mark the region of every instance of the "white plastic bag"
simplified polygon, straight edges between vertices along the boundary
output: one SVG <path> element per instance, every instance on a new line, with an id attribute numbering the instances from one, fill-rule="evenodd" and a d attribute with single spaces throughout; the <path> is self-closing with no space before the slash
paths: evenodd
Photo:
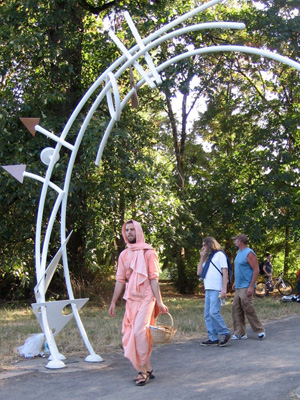
<path id="1" fill-rule="evenodd" d="M 295 296 L 290 295 L 288 296 L 283 296 L 281 300 L 284 302 L 289 302 L 293 301 L 293 297 Z"/>
<path id="2" fill-rule="evenodd" d="M 17 348 L 18 352 L 19 352 L 20 356 L 24 356 L 26 358 L 32 358 L 36 356 L 38 356 L 41 351 L 43 344 L 44 340 L 44 336 L 43 332 L 38 334 L 33 334 L 26 339 L 25 344 Z"/>

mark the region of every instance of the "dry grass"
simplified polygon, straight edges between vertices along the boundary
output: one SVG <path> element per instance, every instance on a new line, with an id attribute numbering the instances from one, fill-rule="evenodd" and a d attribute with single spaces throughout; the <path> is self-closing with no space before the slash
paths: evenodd
<path id="1" fill-rule="evenodd" d="M 13 364 L 19 358 L 17 347 L 23 344 L 26 338 L 33 333 L 37 333 L 41 331 L 31 307 L 14 309 L 3 306 L 0 310 L 0 365 L 3 369 Z M 80 312 L 83 324 L 94 349 L 100 355 L 110 351 L 121 350 L 121 326 L 124 308 L 123 303 L 118 307 L 115 319 L 108 316 L 108 307 L 99 308 L 88 303 Z M 162 286 L 165 301 L 174 319 L 175 325 L 178 330 L 174 340 L 184 340 L 207 335 L 203 316 L 204 308 L 204 302 L 203 295 L 187 296 L 178 296 Z M 300 314 L 300 304 L 295 302 L 282 303 L 281 298 L 273 296 L 268 298 L 255 298 L 255 305 L 259 316 L 262 321 L 277 319 Z M 74 319 L 55 337 L 60 352 L 67 356 L 75 353 L 84 355 L 88 353 L 83 342 Z M 228 327 L 232 329 L 231 308 L 232 298 L 228 298 L 226 305 L 222 309 L 222 314 Z"/>

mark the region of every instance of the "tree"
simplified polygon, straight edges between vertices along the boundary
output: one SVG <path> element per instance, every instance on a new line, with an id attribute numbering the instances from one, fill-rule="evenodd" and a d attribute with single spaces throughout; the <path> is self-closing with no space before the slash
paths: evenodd
<path id="1" fill-rule="evenodd" d="M 19 2 L 18 7 L 13 1 L 1 2 L 1 15 L 2 27 L 0 31 L 3 54 L 0 62 L 1 74 L 1 116 L 0 121 L 3 134 L 1 138 L 1 165 L 24 162 L 30 165 L 30 171 L 43 176 L 44 169 L 39 160 L 39 151 L 49 145 L 48 140 L 40 135 L 32 139 L 18 120 L 22 116 L 42 116 L 41 124 L 54 133 L 59 133 L 62 127 L 85 91 L 91 84 L 119 55 L 118 50 L 112 42 L 108 43 L 106 35 L 103 31 L 103 18 L 111 12 L 109 20 L 114 29 L 119 30 L 125 22 L 119 19 L 120 11 L 128 9 L 138 16 L 143 14 L 136 5 L 149 5 L 148 2 L 126 2 L 122 1 L 102 2 L 80 1 L 73 0 L 66 2 L 57 0 L 36 2 Z M 10 274 L 14 276 L 13 267 L 15 263 L 25 283 L 32 287 L 34 281 L 33 264 L 34 222 L 40 187 L 36 182 L 26 182 L 22 188 L 4 173 L 0 179 L 8 189 L 1 197 L 1 208 L 2 218 L 1 233 L 6 245 L 2 252 L 3 277 Z M 81 150 L 78 155 L 78 166 L 73 170 L 77 180 L 71 184 L 69 201 L 68 230 L 74 230 L 69 243 L 71 273 L 81 278 L 89 269 L 87 253 L 90 248 L 87 229 L 93 225 L 90 215 L 92 202 L 90 194 L 95 175 L 92 173 L 94 158 L 93 152 Z M 109 119 L 108 109 L 105 105 L 97 113 L 91 125 L 87 140 L 88 144 L 95 147 L 94 141 Z M 64 178 L 64 170 L 68 157 L 68 150 L 62 150 L 55 171 L 55 180 L 60 186 Z M 130 198 L 136 193 L 131 187 L 127 194 L 123 212 L 129 209 Z M 153 15 L 153 8 L 163 7 L 166 2 L 161 1 L 149 6 L 149 14 Z M 80 120 L 71 133 L 75 138 Z M 121 135 L 125 136 L 126 116 L 125 123 L 117 132 L 123 129 Z M 51 204 L 46 204 L 45 215 L 51 208 Z M 16 251 L 16 260 L 9 256 Z M 25 247 L 23 243 L 23 237 L 27 238 Z M 105 222 L 110 219 L 107 214 Z M 131 117 L 127 118 L 129 125 Z"/>
<path id="2" fill-rule="evenodd" d="M 75 279 L 96 281 L 90 277 L 100 272 L 109 278 L 123 243 L 118 235 L 124 219 L 135 216 L 142 222 L 153 245 L 159 248 L 162 262 L 182 293 L 193 291 L 196 285 L 195 268 L 202 236 L 214 235 L 233 255 L 231 236 L 241 230 L 247 232 L 259 251 L 286 252 L 280 262 L 288 273 L 291 269 L 294 255 L 292 243 L 299 235 L 298 195 L 299 101 L 299 74 L 291 68 L 260 57 L 234 53 L 214 53 L 183 60 L 162 72 L 163 84 L 154 93 L 146 85 L 139 90 L 139 109 L 134 111 L 127 106 L 109 139 L 99 170 L 94 168 L 94 159 L 99 139 L 109 120 L 109 112 L 105 104 L 99 108 L 90 124 L 78 155 L 68 201 L 68 229 L 74 232 L 68 245 L 70 252 L 70 268 Z M 192 1 L 106 1 L 42 1 L 38 3 L 31 1 L 15 3 L 11 1 L 1 2 L 1 51 L 0 69 L 1 87 L 0 149 L 1 165 L 22 163 L 30 165 L 30 171 L 43 176 L 45 170 L 38 159 L 41 149 L 52 144 L 42 136 L 30 137 L 19 121 L 19 116 L 42 116 L 41 125 L 58 134 L 78 101 L 94 81 L 119 55 L 118 48 L 106 37 L 103 24 L 107 22 L 129 49 L 136 43 L 121 13 L 129 9 L 142 37 L 194 7 Z M 242 31 L 214 30 L 193 32 L 163 44 L 151 54 L 157 64 L 190 48 L 237 42 L 241 44 L 268 48 L 295 59 L 299 58 L 299 35 L 296 2 L 262 1 L 259 9 L 254 2 L 246 1 L 220 4 L 194 17 L 193 22 L 212 20 L 245 21 L 248 29 Z M 22 187 L 3 172 L 0 176 L 3 191 L 1 195 L 1 236 L 5 241 L 1 254 L 1 274 L 4 278 L 18 275 L 17 284 L 34 285 L 33 260 L 34 224 L 40 184 L 27 180 Z M 66 150 L 61 152 L 55 171 L 55 182 L 62 184 L 69 154 Z M 182 99 L 180 117 L 176 113 L 173 100 L 179 92 Z M 121 92 L 129 86 L 129 73 L 118 81 Z M 77 125 L 72 128 L 71 139 L 75 138 L 85 111 L 84 109 Z M 194 113 L 204 98 L 207 107 Z M 211 146 L 209 151 L 204 149 L 203 140 Z"/>
<path id="3" fill-rule="evenodd" d="M 292 235 L 298 236 L 298 173 L 294 163 L 298 157 L 297 141 L 298 134 L 296 126 L 298 119 L 297 113 L 299 73 L 286 66 L 264 59 L 242 55 L 231 55 L 225 57 L 225 62 L 216 78 L 215 83 L 211 82 L 212 89 L 207 90 L 207 110 L 196 128 L 202 130 L 204 138 L 214 143 L 214 148 L 218 157 L 218 168 L 223 160 L 227 169 L 231 168 L 231 182 L 228 186 L 233 202 L 233 222 L 232 229 L 242 229 L 248 232 L 253 242 L 259 244 L 269 237 L 270 232 L 279 231 L 284 227 L 285 237 L 281 248 L 285 253 L 284 270 L 286 274 L 292 266 L 289 251 Z M 266 44 L 280 53 L 294 58 L 298 51 L 294 40 L 295 20 L 287 22 L 287 16 L 293 14 L 286 3 L 277 2 L 269 3 L 263 12 L 254 9 L 252 13 L 243 14 L 248 25 L 254 32 L 253 41 L 258 48 Z M 250 43 L 246 37 L 241 36 L 240 40 L 246 44 Z M 282 32 L 285 32 L 285 41 L 282 47 Z M 290 53 L 285 45 L 291 41 Z M 292 212 L 288 212 L 290 207 L 294 208 Z M 220 182 L 219 175 L 215 182 Z M 266 27 L 272 26 L 271 31 Z"/>

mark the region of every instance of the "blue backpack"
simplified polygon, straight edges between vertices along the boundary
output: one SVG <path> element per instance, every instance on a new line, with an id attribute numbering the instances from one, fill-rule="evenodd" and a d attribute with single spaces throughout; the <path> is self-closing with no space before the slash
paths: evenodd
<path id="1" fill-rule="evenodd" d="M 219 270 L 219 269 L 212 261 L 213 256 L 218 252 L 216 251 L 221 251 L 225 256 L 227 261 L 228 269 L 228 284 L 232 284 L 231 283 L 233 272 L 233 268 L 229 258 L 226 253 L 222 250 L 217 250 L 210 255 L 209 260 L 213 265 L 219 272 L 223 277 L 223 274 L 221 270 Z"/>

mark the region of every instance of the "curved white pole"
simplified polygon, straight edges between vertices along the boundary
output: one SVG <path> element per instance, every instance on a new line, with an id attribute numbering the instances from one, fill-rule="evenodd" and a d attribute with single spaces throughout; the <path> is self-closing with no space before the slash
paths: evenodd
<path id="1" fill-rule="evenodd" d="M 297 62 L 286 57 L 272 52 L 267 50 L 259 49 L 247 46 L 233 45 L 221 45 L 219 46 L 213 46 L 205 48 L 197 49 L 184 53 L 173 58 L 165 62 L 156 68 L 159 70 L 163 70 L 170 65 L 175 63 L 185 58 L 190 57 L 197 55 L 209 53 L 224 52 L 236 52 L 253 54 L 262 56 L 267 58 L 272 59 L 290 66 L 300 71 L 300 63 Z M 142 85 L 145 82 L 141 82 Z"/>

